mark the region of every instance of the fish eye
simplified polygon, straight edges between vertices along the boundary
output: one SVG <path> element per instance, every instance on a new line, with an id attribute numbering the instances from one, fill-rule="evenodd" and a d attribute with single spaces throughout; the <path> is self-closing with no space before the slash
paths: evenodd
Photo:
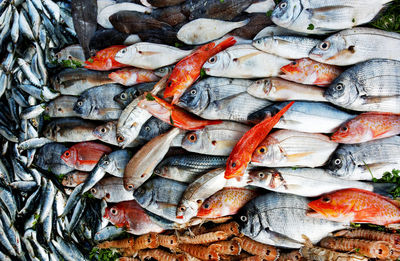
<path id="1" fill-rule="evenodd" d="M 262 43 L 261 39 L 260 39 L 256 40 L 256 42 L 257 44 L 261 44 Z"/>
<path id="2" fill-rule="evenodd" d="M 296 65 L 297 63 L 298 62 L 294 61 L 293 60 L 292 65 Z"/>
<path id="3" fill-rule="evenodd" d="M 120 96 L 121 99 L 124 100 L 128 97 L 127 96 L 126 93 L 122 93 Z"/>
<path id="4" fill-rule="evenodd" d="M 70 54 L 68 57 L 69 60 L 72 60 L 72 56 Z"/>
<path id="5" fill-rule="evenodd" d="M 155 169 L 154 172 L 156 174 L 160 174 L 162 172 L 158 169 Z"/>
<path id="6" fill-rule="evenodd" d="M 342 161 L 340 160 L 342 159 L 337 158 L 337 160 L 336 158 L 334 162 L 335 164 L 336 165 L 340 165 Z"/>
<path id="7" fill-rule="evenodd" d="M 264 146 L 263 146 L 259 148 L 258 151 L 260 154 L 265 154 L 263 153 L 267 152 L 267 148 Z"/>
<path id="8" fill-rule="evenodd" d="M 129 191 L 133 190 L 134 188 L 135 187 L 131 184 L 129 184 L 126 186 Z"/>
<path id="9" fill-rule="evenodd" d="M 209 63 L 213 64 L 217 61 L 217 57 L 215 56 L 211 57 L 208 61 Z"/>
<path id="10" fill-rule="evenodd" d="M 100 129 L 101 134 L 102 133 L 106 133 L 106 127 L 105 129 L 104 127 Z"/>
<path id="11" fill-rule="evenodd" d="M 231 165 L 232 168 L 235 168 L 237 166 L 236 162 L 233 162 Z"/>
<path id="12" fill-rule="evenodd" d="M 57 110 L 57 111 L 62 112 L 63 111 L 61 107 L 60 106 Z M 47 106 L 46 109 L 46 111 L 49 111 L 50 110 Z"/>
<path id="13" fill-rule="evenodd" d="M 125 54 L 127 50 L 125 49 L 127 48 L 125 48 L 121 50 L 121 54 Z"/>
<path id="14" fill-rule="evenodd" d="M 146 126 L 145 129 L 146 131 L 150 131 L 152 129 L 148 126 Z"/>
<path id="15" fill-rule="evenodd" d="M 342 132 L 347 132 L 348 130 L 349 129 L 345 126 L 344 125 L 341 129 Z"/>
<path id="16" fill-rule="evenodd" d="M 110 162 L 107 160 L 105 160 L 101 163 L 103 163 L 103 165 L 109 165 Z"/>
<path id="17" fill-rule="evenodd" d="M 190 142 L 194 142 L 197 141 L 197 135 L 194 133 L 191 134 L 187 136 L 189 137 L 187 138 Z"/>
<path id="18" fill-rule="evenodd" d="M 258 174 L 259 178 L 264 178 L 265 176 L 266 175 L 262 172 L 259 172 Z"/>
<path id="19" fill-rule="evenodd" d="M 328 203 L 330 202 L 330 198 L 328 197 L 323 197 L 322 200 L 323 202 Z"/>
<path id="20" fill-rule="evenodd" d="M 326 41 L 323 42 L 319 44 L 319 48 L 322 50 L 326 50 L 330 48 L 330 42 Z"/>
<path id="21" fill-rule="evenodd" d="M 97 192 L 98 191 L 94 188 L 91 188 L 90 190 L 92 194 L 96 194 Z"/>
<path id="22" fill-rule="evenodd" d="M 124 137 L 120 136 L 118 136 L 117 139 L 118 142 L 120 143 L 124 142 Z"/>
<path id="23" fill-rule="evenodd" d="M 212 259 L 212 255 L 210 253 L 208 256 L 209 261 L 210 260 Z"/>
<path id="24" fill-rule="evenodd" d="M 70 153 L 69 151 L 66 151 L 64 154 L 65 157 L 68 158 L 69 158 L 71 154 Z"/>
<path id="25" fill-rule="evenodd" d="M 338 83 L 335 87 L 336 90 L 339 91 L 343 90 L 344 86 L 342 83 Z"/>
<path id="26" fill-rule="evenodd" d="M 211 206 L 207 203 L 205 203 L 203 207 L 203 208 L 207 209 Z"/>
<path id="27" fill-rule="evenodd" d="M 183 212 L 184 211 L 186 210 L 186 207 L 183 206 L 178 209 Z"/>
<path id="28" fill-rule="evenodd" d="M 194 89 L 190 91 L 190 94 L 195 95 L 197 94 L 197 90 Z"/>
<path id="29" fill-rule="evenodd" d="M 243 222 L 246 222 L 247 221 L 247 217 L 245 216 L 240 216 L 240 220 Z"/>
<path id="30" fill-rule="evenodd" d="M 117 215 L 118 214 L 118 210 L 114 208 L 111 208 L 110 211 L 112 215 Z"/>
<path id="31" fill-rule="evenodd" d="M 83 104 L 83 102 L 82 101 L 78 101 L 77 104 L 80 108 Z"/>
<path id="32" fill-rule="evenodd" d="M 160 70 L 159 68 L 159 72 L 163 73 L 163 71 L 164 73 L 166 69 L 165 68 L 161 68 Z"/>
<path id="33" fill-rule="evenodd" d="M 279 7 L 283 9 L 287 7 L 287 3 L 285 2 L 281 2 L 283 3 L 280 3 Z"/>
<path id="34" fill-rule="evenodd" d="M 50 111 L 50 109 L 47 105 L 45 109 L 47 112 Z M 60 109 L 61 108 L 57 109 L 60 110 Z"/>

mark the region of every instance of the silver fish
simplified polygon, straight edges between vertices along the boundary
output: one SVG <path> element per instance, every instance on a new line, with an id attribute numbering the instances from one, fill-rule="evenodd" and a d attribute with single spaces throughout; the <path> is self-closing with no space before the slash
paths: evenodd
<path id="1" fill-rule="evenodd" d="M 132 192 L 130 191 L 125 190 L 124 186 L 123 185 L 123 179 L 118 177 L 106 177 L 108 178 L 104 178 L 98 182 L 95 186 L 90 189 L 90 193 L 96 198 L 100 199 L 104 198 L 107 202 L 117 202 L 133 200 L 134 198 Z"/>
<path id="2" fill-rule="evenodd" d="M 306 37 L 296 36 L 283 36 L 279 35 L 277 36 L 269 36 L 257 39 L 253 41 L 253 46 L 258 49 L 265 52 L 279 56 L 289 59 L 294 59 L 307 58 L 312 48 L 320 43 L 320 40 Z"/>
<path id="3" fill-rule="evenodd" d="M 65 174 L 72 171 L 74 169 L 65 164 L 65 162 L 61 159 L 61 155 L 69 148 L 60 143 L 49 143 L 40 148 L 37 154 L 35 164 L 40 168 L 46 171 L 49 171 L 55 174 Z"/>
<path id="4" fill-rule="evenodd" d="M 96 124 L 82 119 L 76 118 L 59 118 L 49 123 L 42 134 L 47 138 L 54 141 L 61 142 L 77 142 L 95 140 L 98 138 L 93 135 L 93 131 L 96 127 Z"/>
<path id="5" fill-rule="evenodd" d="M 316 46 L 310 51 L 309 56 L 312 59 L 324 63 L 344 66 L 351 65 L 373 59 L 387 59 L 400 60 L 400 55 L 392 50 L 400 45 L 400 34 L 371 28 L 364 28 L 360 27 L 342 31 L 329 37 Z M 380 48 L 373 48 L 379 44 Z"/>
<path id="6" fill-rule="evenodd" d="M 126 150 L 117 150 L 107 155 L 107 157 L 109 162 L 107 165 L 103 165 L 106 172 L 116 177 L 122 178 L 125 170 L 125 168 L 129 161 L 131 157 L 132 156 L 130 152 Z"/>
<path id="7" fill-rule="evenodd" d="M 61 62 L 63 60 L 69 60 L 76 61 L 82 63 L 86 60 L 84 54 L 82 47 L 80 45 L 76 44 L 77 45 L 73 45 L 66 47 L 57 53 L 55 54 L 55 58 L 56 58 L 58 62 Z"/>
<path id="8" fill-rule="evenodd" d="M 352 1 L 342 0 L 282 0 L 275 8 L 271 16 L 271 19 L 276 25 L 296 31 L 311 34 L 325 34 L 333 31 L 337 31 L 370 22 L 386 4 L 392 0 L 380 0 L 372 2 L 365 0 Z"/>
<path id="9" fill-rule="evenodd" d="M 331 84 L 324 94 L 326 99 L 336 105 L 349 109 L 359 111 L 374 111 L 400 113 L 400 61 L 375 59 L 355 65 L 344 72 Z"/>
<path id="10" fill-rule="evenodd" d="M 185 150 L 198 153 L 205 154 L 220 156 L 229 156 L 233 148 L 239 140 L 250 128 L 249 126 L 243 124 L 232 122 L 225 121 L 225 122 L 215 125 L 209 125 L 202 129 L 186 133 L 185 137 L 180 141 L 181 145 Z"/>
<path id="11" fill-rule="evenodd" d="M 45 108 L 45 114 L 52 118 L 65 117 L 77 117 L 80 115 L 74 111 L 73 108 L 78 99 L 76 96 L 72 96 L 64 95 L 58 97 L 50 102 L 48 104 Z"/>
<path id="12" fill-rule="evenodd" d="M 334 175 L 347 180 L 372 180 L 372 178 L 381 178 L 385 172 L 400 168 L 400 136 L 393 136 L 393 137 L 376 140 L 358 144 L 347 144 L 341 145 L 332 155 L 327 166 L 328 170 Z"/>
<path id="13" fill-rule="evenodd" d="M 304 197 L 294 195 L 278 193 L 269 193 L 265 195 L 259 196 L 248 203 L 241 211 L 238 215 L 241 228 L 241 233 L 261 243 L 289 248 L 300 248 L 304 242 L 302 235 L 306 235 L 313 243 L 316 243 L 333 231 L 345 228 L 348 224 L 313 218 L 306 216 L 310 200 Z"/>

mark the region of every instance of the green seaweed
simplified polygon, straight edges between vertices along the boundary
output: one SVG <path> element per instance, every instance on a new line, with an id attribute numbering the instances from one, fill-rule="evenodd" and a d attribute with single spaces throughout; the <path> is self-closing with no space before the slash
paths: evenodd
<path id="1" fill-rule="evenodd" d="M 368 25 L 379 29 L 388 31 L 393 32 L 400 32 L 400 0 L 396 0 L 392 2 L 391 2 L 386 9 L 384 9 L 382 13 L 373 21 Z"/>
<path id="2" fill-rule="evenodd" d="M 119 252 L 114 249 L 100 249 L 96 247 L 95 247 L 90 251 L 89 256 L 90 260 L 112 261 L 114 261 L 118 259 L 121 255 Z"/>
<path id="3" fill-rule="evenodd" d="M 396 198 L 400 196 L 400 170 L 394 169 L 390 172 L 385 172 L 382 177 L 383 178 L 378 179 L 374 178 L 372 180 L 373 182 L 384 183 L 392 183 L 397 184 L 397 187 L 392 191 L 389 193 L 395 198 Z"/>

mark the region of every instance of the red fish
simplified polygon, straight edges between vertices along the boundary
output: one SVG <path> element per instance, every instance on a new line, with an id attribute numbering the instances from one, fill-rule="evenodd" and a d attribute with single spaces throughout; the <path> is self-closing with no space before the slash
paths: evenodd
<path id="1" fill-rule="evenodd" d="M 235 214 L 249 201 L 258 195 L 254 190 L 243 188 L 235 188 L 225 188 L 219 191 L 204 201 L 197 214 L 198 217 L 209 218 L 216 218 Z"/>
<path id="2" fill-rule="evenodd" d="M 344 124 L 331 136 L 331 140 L 340 143 L 344 143 L 351 144 L 365 142 L 373 140 L 382 138 L 389 137 L 400 134 L 400 114 L 385 113 L 379 112 L 367 112 L 359 115 L 353 119 Z"/>
<path id="3" fill-rule="evenodd" d="M 128 67 L 130 66 L 118 62 L 114 59 L 117 52 L 122 49 L 126 47 L 127 46 L 120 45 L 116 45 L 104 49 L 97 52 L 95 56 L 91 58 L 84 62 L 87 65 L 83 66 L 88 69 L 102 71 L 106 71 L 119 68 Z"/>
<path id="4" fill-rule="evenodd" d="M 140 101 L 138 106 L 150 112 L 154 116 L 167 123 L 179 128 L 187 130 L 194 130 L 201 129 L 208 125 L 213 125 L 222 123 L 222 120 L 206 120 L 187 112 L 181 108 L 175 105 L 172 105 L 160 98 L 149 93 L 145 93 L 146 99 Z"/>
<path id="5" fill-rule="evenodd" d="M 102 144 L 97 143 L 93 142 L 82 142 L 76 144 L 71 147 L 66 151 L 65 151 L 61 157 L 65 162 L 69 166 L 77 170 L 84 171 L 91 171 L 95 167 L 97 163 L 104 154 L 107 154 L 112 152 L 111 148 Z"/>
<path id="6" fill-rule="evenodd" d="M 108 75 L 110 79 L 125 86 L 130 86 L 135 85 L 141 83 L 157 81 L 159 80 L 159 78 L 153 71 L 144 69 L 130 68 L 126 68 L 113 72 Z"/>
<path id="7" fill-rule="evenodd" d="M 337 77 L 342 73 L 342 69 L 337 66 L 320 63 L 312 60 L 308 58 L 302 58 L 282 67 L 281 70 L 284 74 L 279 75 L 281 78 L 292 81 L 300 83 L 305 84 L 324 86 L 328 85 Z"/>
<path id="8" fill-rule="evenodd" d="M 284 113 L 293 105 L 294 101 L 293 101 L 287 105 L 280 111 L 271 118 L 267 118 L 262 121 L 245 133 L 235 146 L 232 151 L 227 161 L 226 170 L 224 176 L 227 179 L 243 176 L 246 169 L 248 165 L 251 160 L 252 155 L 254 151 L 261 142 L 265 139 L 268 134 L 277 123 Z"/>
<path id="9" fill-rule="evenodd" d="M 159 226 L 151 221 L 149 217 L 142 208 L 134 199 L 130 201 L 123 201 L 116 204 L 112 206 L 108 206 L 105 210 L 104 218 L 108 219 L 111 223 L 117 227 L 123 227 L 127 229 L 127 232 L 137 235 L 140 235 L 152 232 L 162 232 L 164 229 Z"/>
<path id="10" fill-rule="evenodd" d="M 308 205 L 314 212 L 306 213 L 309 216 L 326 219 L 339 222 L 349 222 L 370 223 L 378 225 L 386 225 L 400 222 L 400 215 L 399 202 L 366 190 L 352 188 L 350 189 L 345 189 L 330 193 L 323 196 L 317 200 L 312 201 Z"/>
<path id="11" fill-rule="evenodd" d="M 201 69 L 205 62 L 211 57 L 236 43 L 236 41 L 233 37 L 229 37 L 216 46 L 214 42 L 206 44 L 199 48 L 191 54 L 183 59 L 177 63 L 172 72 L 170 77 L 167 82 L 167 86 L 164 93 L 164 98 L 173 97 L 172 104 L 177 103 L 179 99 L 187 88 L 191 86 L 200 76 Z"/>

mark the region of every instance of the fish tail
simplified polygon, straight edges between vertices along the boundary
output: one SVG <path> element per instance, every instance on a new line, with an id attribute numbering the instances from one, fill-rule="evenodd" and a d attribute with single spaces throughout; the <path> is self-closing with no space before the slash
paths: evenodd
<path id="1" fill-rule="evenodd" d="M 237 42 L 236 41 L 234 37 L 229 37 L 220 43 L 212 49 L 210 51 L 210 55 L 212 56 L 233 45 Z"/>

